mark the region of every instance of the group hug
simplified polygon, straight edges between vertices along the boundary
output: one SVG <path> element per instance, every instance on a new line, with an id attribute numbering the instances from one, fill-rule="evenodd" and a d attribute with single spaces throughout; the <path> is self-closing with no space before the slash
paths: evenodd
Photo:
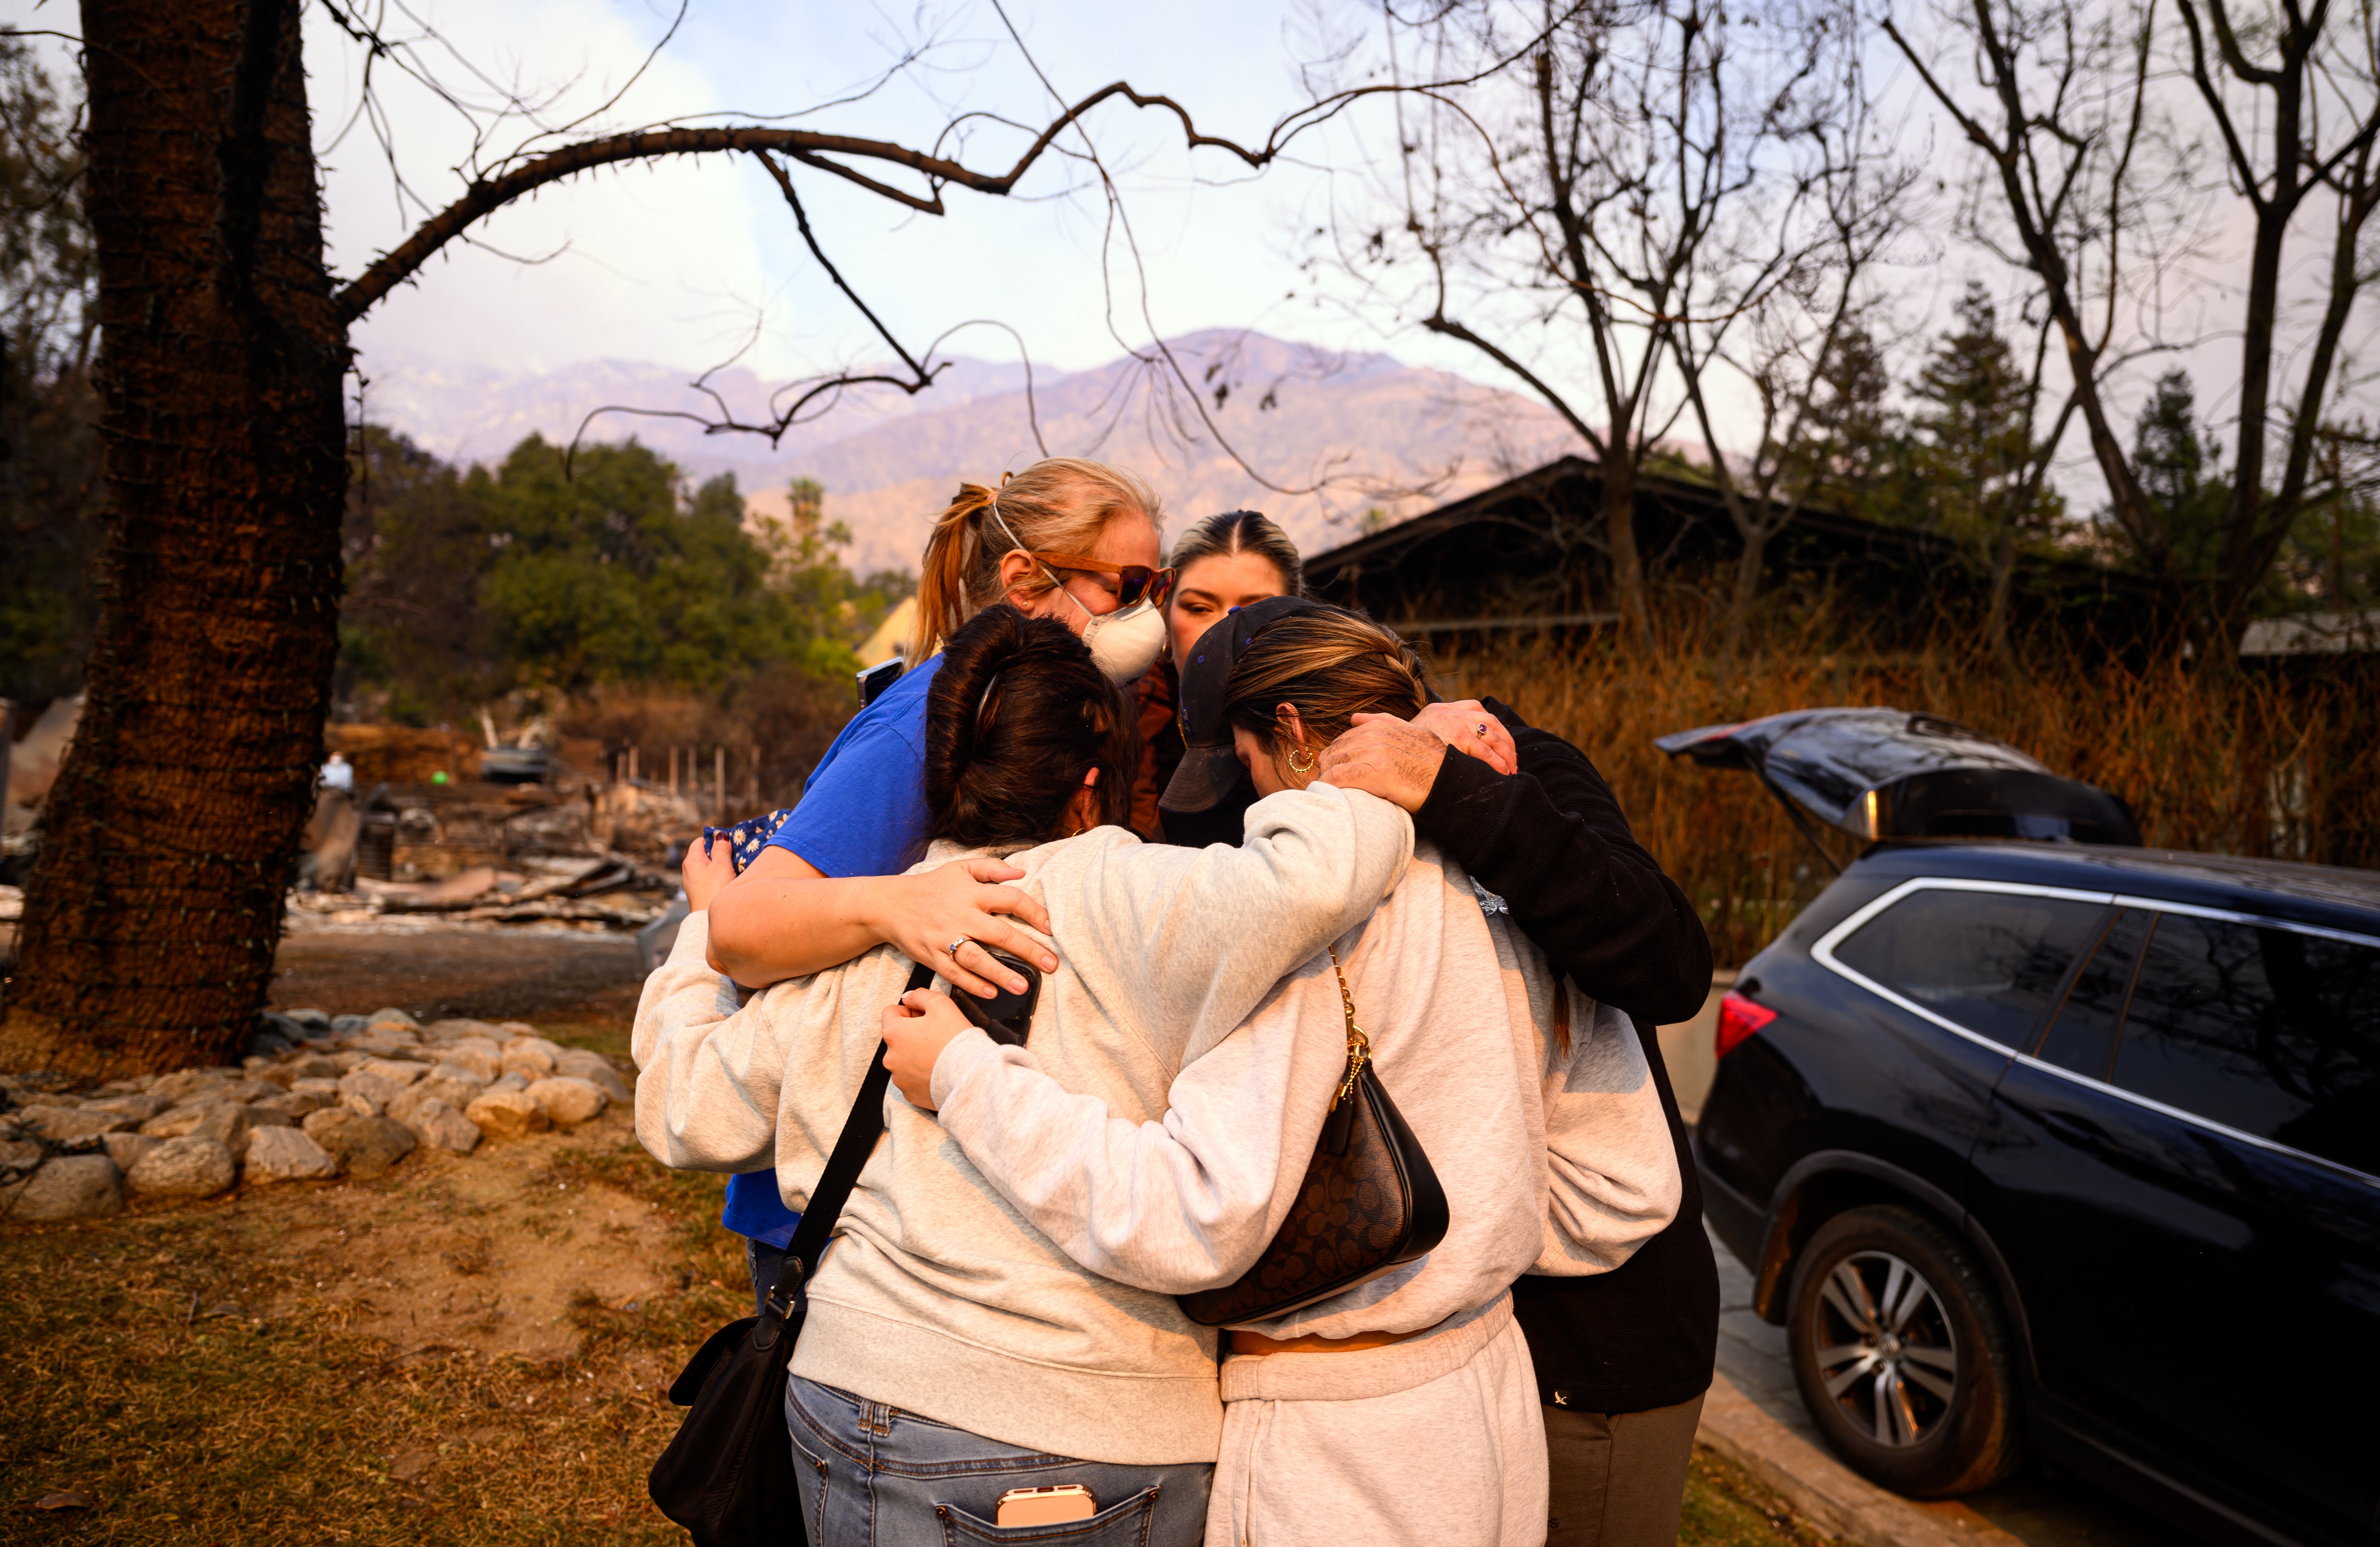
<path id="1" fill-rule="evenodd" d="M 959 492 L 928 540 L 905 671 L 843 730 L 788 818 L 740 871 L 725 844 L 691 846 L 684 868 L 690 915 L 644 990 L 634 1030 L 638 1137 L 667 1166 L 731 1174 L 723 1224 L 747 1239 L 756 1302 L 766 1298 L 881 1045 L 884 1122 L 808 1278 L 783 1403 L 801 1512 L 783 1540 L 835 1547 L 998 1542 L 1231 1547 L 1674 1542 L 1697 1415 L 1712 1372 L 1718 1292 L 1686 1138 L 1652 1030 L 1698 1011 L 1710 983 L 1709 948 L 1694 907 L 1632 837 L 1614 796 L 1582 753 L 1495 702 L 1439 701 L 1420 657 L 1389 628 L 1305 596 L 1298 551 L 1274 524 L 1248 511 L 1197 521 L 1164 549 L 1160 501 L 1128 471 L 1062 457 Z M 1397 1215 L 1399 1171 L 1343 1164 L 1361 1114 L 1375 1114 L 1365 1154 L 1411 1156 L 1443 1200 L 1425 1251 L 1304 1304 L 1284 1289 Z M 1012 1035 L 981 1025 L 983 1003 L 1031 994 Z"/>

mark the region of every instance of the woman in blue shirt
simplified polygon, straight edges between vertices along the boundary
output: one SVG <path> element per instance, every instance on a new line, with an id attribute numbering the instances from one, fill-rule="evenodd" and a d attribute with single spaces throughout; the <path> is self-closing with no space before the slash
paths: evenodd
<path id="1" fill-rule="evenodd" d="M 957 862 L 917 875 L 902 874 L 922 855 L 927 821 L 923 743 L 928 689 L 941 663 L 940 643 L 980 608 L 1003 600 L 1027 614 L 1059 619 L 1083 637 L 1111 681 L 1129 686 L 1149 669 L 1165 637 L 1161 606 L 1172 572 L 1159 570 L 1160 502 L 1134 474 L 1087 460 L 1052 457 L 990 488 L 966 483 L 938 520 L 924 554 L 908 672 L 845 727 L 813 772 L 800 804 L 759 858 L 715 896 L 710 908 L 711 964 L 753 988 L 839 965 L 887 941 L 966 991 L 992 994 L 990 975 L 1021 991 L 1024 983 L 992 962 L 986 948 L 997 948 L 1054 972 L 1059 962 L 1011 920 L 1048 931 L 1048 916 L 1027 895 L 1005 884 L 1023 873 L 988 857 Z M 773 1172 L 732 1177 L 722 1223 L 748 1239 L 755 1282 L 766 1287 L 799 1218 L 780 1199 Z M 710 864 L 726 865 L 724 849 Z"/>

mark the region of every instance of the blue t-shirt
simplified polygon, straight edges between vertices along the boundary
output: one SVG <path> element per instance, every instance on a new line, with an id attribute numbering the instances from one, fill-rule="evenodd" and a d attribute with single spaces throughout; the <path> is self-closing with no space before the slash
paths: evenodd
<path id="1" fill-rule="evenodd" d="M 929 685 L 943 659 L 939 654 L 909 671 L 844 727 L 814 771 L 792 816 L 769 842 L 796 855 L 830 877 L 898 875 L 922 855 L 929 818 L 923 789 L 923 746 Z M 789 1242 L 801 1216 L 783 1203 L 773 1171 L 732 1176 L 722 1219 L 727 1229 L 783 1250 Z"/>

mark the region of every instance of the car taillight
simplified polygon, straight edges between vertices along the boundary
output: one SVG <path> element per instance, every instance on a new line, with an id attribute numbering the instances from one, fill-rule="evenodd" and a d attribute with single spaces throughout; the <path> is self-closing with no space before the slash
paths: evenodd
<path id="1" fill-rule="evenodd" d="M 1719 1008 L 1715 1040 L 1716 1056 L 1721 1057 L 1775 1020 L 1779 1012 L 1733 991 L 1724 996 Z"/>

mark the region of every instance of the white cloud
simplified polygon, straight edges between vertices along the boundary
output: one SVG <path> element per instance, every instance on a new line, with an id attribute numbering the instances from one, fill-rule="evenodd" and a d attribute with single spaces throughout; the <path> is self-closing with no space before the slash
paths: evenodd
<path id="1" fill-rule="evenodd" d="M 365 352 L 392 342 L 455 359 L 540 369 L 600 355 L 694 362 L 729 350 L 771 282 L 768 258 L 756 241 L 747 202 L 761 172 L 707 157 L 589 174 L 494 214 L 470 233 L 483 247 L 451 245 L 418 278 L 382 301 L 355 335 Z M 541 4 L 425 7 L 425 16 L 490 76 L 524 91 L 578 77 L 565 107 L 591 108 L 632 73 L 660 31 L 595 5 Z M 398 207 L 387 162 L 364 124 L 354 127 L 325 160 L 325 190 L 334 264 L 352 276 L 419 223 L 419 206 Z M 470 131 L 459 115 L 382 64 L 373 76 L 404 174 L 422 200 L 441 207 L 461 192 Z M 361 53 L 317 10 L 310 10 L 308 46 L 319 139 L 328 139 L 354 111 Z M 710 100 L 711 84 L 694 63 L 667 51 L 655 59 L 628 102 L 654 116 Z M 431 57 L 445 78 L 468 82 L 479 99 L 492 94 L 448 58 Z"/>

